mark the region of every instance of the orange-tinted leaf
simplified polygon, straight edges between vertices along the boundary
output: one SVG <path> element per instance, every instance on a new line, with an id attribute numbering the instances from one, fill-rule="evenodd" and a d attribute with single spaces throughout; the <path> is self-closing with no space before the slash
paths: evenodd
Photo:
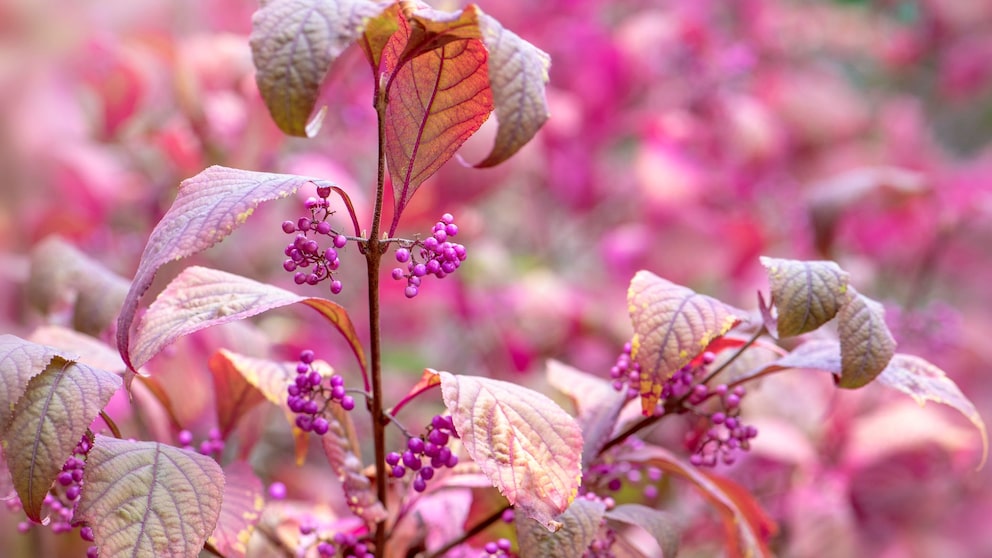
<path id="1" fill-rule="evenodd" d="M 642 413 L 651 416 L 660 398 L 663 383 L 682 367 L 688 364 L 712 342 L 746 319 L 745 313 L 708 296 L 701 295 L 688 288 L 670 282 L 647 271 L 639 271 L 632 280 L 627 295 L 627 299 L 634 332 L 631 356 L 641 365 L 641 387 Z"/>
<path id="2" fill-rule="evenodd" d="M 571 503 L 567 510 L 557 518 L 562 527 L 555 532 L 550 532 L 539 523 L 521 514 L 515 515 L 515 521 L 519 544 L 521 558 L 541 558 L 555 556 L 582 556 L 596 537 L 605 512 L 604 502 L 579 498 Z"/>
<path id="3" fill-rule="evenodd" d="M 218 423 L 222 438 L 226 438 L 237 425 L 240 418 L 257 404 L 265 400 L 265 396 L 256 388 L 248 382 L 223 351 L 219 351 L 210 357 L 208 365 L 212 373 Z"/>
<path id="4" fill-rule="evenodd" d="M 370 481 L 363 473 L 363 467 L 360 456 L 356 453 L 352 440 L 354 428 L 351 424 L 351 416 L 346 412 L 338 412 L 330 422 L 330 427 L 327 433 L 321 437 L 322 446 L 329 463 L 341 482 L 348 506 L 355 515 L 363 519 L 370 528 L 388 516 L 386 510 L 378 500 Z"/>
<path id="5" fill-rule="evenodd" d="M 409 391 L 388 413 L 394 416 L 399 410 L 421 393 L 440 385 L 441 381 L 439 376 L 436 371 L 429 369 L 425 369 L 420 379 Z"/>
<path id="6" fill-rule="evenodd" d="M 223 500 L 215 529 L 208 540 L 212 545 L 226 557 L 244 557 L 247 551 L 248 542 L 259 519 L 265 503 L 262 483 L 254 473 L 249 465 L 243 461 L 236 461 L 224 468 L 224 485 Z"/>
<path id="7" fill-rule="evenodd" d="M 584 442 L 582 457 L 583 469 L 594 460 L 611 435 L 616 424 L 618 415 L 626 400 L 625 395 L 613 388 L 611 384 L 602 378 L 596 377 L 554 360 L 549 360 L 547 364 L 547 377 L 550 384 L 563 393 L 570 397 L 574 404 L 578 415 L 576 419 L 582 430 Z"/>
<path id="8" fill-rule="evenodd" d="M 355 328 L 345 308 L 332 301 L 320 298 L 309 298 L 301 302 L 315 310 L 323 316 L 335 327 L 348 343 L 360 367 L 366 391 L 371 391 L 371 386 L 368 376 L 366 359 L 362 345 Z"/>
<path id="9" fill-rule="evenodd" d="M 837 386 L 844 388 L 859 388 L 871 382 L 887 365 L 895 352 L 896 343 L 884 320 L 884 307 L 879 303 L 856 292 L 853 287 L 849 287 L 850 299 L 838 312 L 838 330 L 841 348 L 841 373 Z"/>
<path id="10" fill-rule="evenodd" d="M 141 442 L 121 440 L 98 435 L 86 461 L 85 482 L 75 518 L 92 526 L 101 558 L 144 556 L 185 558 L 198 555 L 217 523 L 224 494 L 224 475 L 219 465 L 209 457 L 156 442 Z"/>
<path id="11" fill-rule="evenodd" d="M 946 405 L 957 410 L 976 426 L 981 434 L 983 449 L 980 467 L 984 465 L 988 452 L 988 439 L 986 427 L 973 403 L 963 394 L 955 383 L 941 369 L 922 358 L 911 355 L 896 353 L 887 366 L 875 380 L 879 383 L 906 393 L 922 406 L 929 400 Z"/>
<path id="12" fill-rule="evenodd" d="M 848 285 L 849 275 L 834 262 L 826 261 L 803 261 L 761 257 L 761 262 L 766 268 L 771 287 L 772 300 L 778 317 L 772 318 L 765 308 L 766 328 L 779 337 L 789 337 L 815 330 L 833 318 L 848 299 Z"/>
<path id="13" fill-rule="evenodd" d="M 55 356 L 42 373 L 33 377 L 18 402 L 2 440 L 12 477 L 27 516 L 35 521 L 41 521 L 40 515 L 43 501 L 66 460 L 92 421 L 121 385 L 121 378 L 114 374 Z"/>
<path id="14" fill-rule="evenodd" d="M 379 75 L 383 51 L 390 38 L 399 28 L 400 7 L 398 3 L 393 3 L 377 16 L 369 20 L 365 26 L 363 34 L 358 42 L 370 63 L 373 71 L 373 75 L 377 80 Z"/>
<path id="15" fill-rule="evenodd" d="M 289 135 L 313 137 L 319 129 L 325 106 L 311 122 L 311 117 L 318 99 L 321 84 L 330 66 L 346 47 L 360 37 L 367 21 L 381 12 L 387 4 L 370 0 L 271 0 L 253 15 L 250 41 L 256 72 L 256 81 L 260 92 L 274 120 L 281 130 Z"/>
<path id="16" fill-rule="evenodd" d="M 617 530 L 617 524 L 633 525 L 642 528 L 656 540 L 661 550 L 663 558 L 674 558 L 678 550 L 680 539 L 680 531 L 677 519 L 674 514 L 638 504 L 622 504 L 606 512 L 605 516 L 609 523 Z"/>
<path id="17" fill-rule="evenodd" d="M 241 355 L 225 349 L 220 349 L 217 354 L 222 356 L 232 368 L 238 372 L 246 382 L 258 390 L 261 395 L 271 402 L 277 405 L 282 405 L 286 403 L 288 385 L 296 376 L 295 367 L 297 363 L 289 362 L 278 362 L 267 359 L 257 358 Z"/>
<path id="18" fill-rule="evenodd" d="M 518 511 L 539 522 L 551 531 L 557 530 L 562 524 L 554 519 L 566 509 L 576 495 L 581 475 L 580 466 L 582 434 L 578 424 L 554 402 L 542 394 L 515 384 L 486 378 L 456 375 L 440 371 L 443 399 L 466 450 L 481 470 Z"/>

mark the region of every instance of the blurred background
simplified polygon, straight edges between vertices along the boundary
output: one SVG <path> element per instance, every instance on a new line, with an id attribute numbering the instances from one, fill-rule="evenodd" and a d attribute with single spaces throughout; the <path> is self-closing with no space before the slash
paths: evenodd
<path id="1" fill-rule="evenodd" d="M 861 292 L 883 302 L 900 351 L 923 356 L 946 371 L 986 418 L 992 417 L 992 213 L 992 4 L 986 0 L 623 0 L 500 1 L 480 7 L 553 57 L 548 96 L 552 117 L 532 143 L 501 167 L 479 171 L 451 161 L 418 191 L 399 229 L 404 237 L 425 232 L 445 211 L 454 214 L 470 257 L 456 275 L 426 285 L 412 302 L 383 269 L 387 373 L 405 378 L 389 396 L 399 398 L 425 367 L 492 376 L 540 387 L 548 357 L 604 377 L 631 333 L 625 303 L 627 282 L 641 268 L 748 310 L 756 308 L 756 291 L 768 289 L 758 256 L 837 260 Z M 151 229 L 169 206 L 180 181 L 212 164 L 325 177 L 347 189 L 367 226 L 375 177 L 375 115 L 371 105 L 371 73 L 360 50 L 348 50 L 334 65 L 322 95 L 329 108 L 322 130 L 313 140 L 287 139 L 272 124 L 256 90 L 247 38 L 256 2 L 245 0 L 66 1 L 3 0 L 0 17 L 0 330 L 28 338 L 42 325 L 80 326 L 59 258 L 78 258 L 37 248 L 56 234 L 98 266 L 110 283 L 129 280 Z M 992 556 L 990 468 L 979 471 L 980 438 L 960 415 L 932 403 L 924 409 L 875 385 L 858 392 L 835 392 L 828 378 L 792 374 L 768 379 L 750 395 L 746 410 L 762 431 L 749 458 L 723 472 L 753 490 L 781 528 L 772 547 L 782 556 Z M 248 333 L 230 328 L 185 341 L 149 365 L 169 388 L 191 394 L 178 410 L 193 430 L 208 431 L 213 406 L 205 360 L 220 343 L 251 354 L 293 360 L 301 348 L 314 347 L 332 365 L 350 366 L 348 351 L 311 312 L 286 310 L 261 316 Z M 278 224 L 299 215 L 310 190 L 297 199 L 267 204 L 230 239 L 191 261 L 299 290 L 281 267 L 287 237 Z M 38 525 L 19 535 L 22 514 L 0 510 L 0 555 L 82 555 L 86 547 L 74 534 L 57 538 Z M 721 546 L 701 503 L 672 497 L 658 505 L 683 513 L 688 523 L 683 545 L 686 556 L 717 556 Z M 341 256 L 345 291 L 337 297 L 364 332 L 364 262 L 353 248 Z M 273 451 L 252 461 L 263 479 L 320 479 L 320 460 L 297 472 Z M 460 152 L 468 163 L 484 158 L 495 132 L 491 121 Z M 82 331 L 110 340 L 109 320 Z M 115 408 L 125 425 L 132 410 L 122 399 Z M 154 292 L 180 269 L 165 267 Z M 457 9 L 458 2 L 435 2 L 437 9 Z"/>

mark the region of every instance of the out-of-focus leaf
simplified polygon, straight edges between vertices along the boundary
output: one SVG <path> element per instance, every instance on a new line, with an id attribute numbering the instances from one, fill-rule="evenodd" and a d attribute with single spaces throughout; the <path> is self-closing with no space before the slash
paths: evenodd
<path id="1" fill-rule="evenodd" d="M 289 135 L 313 137 L 320 126 L 325 108 L 311 121 L 311 117 L 319 96 L 321 84 L 331 65 L 344 49 L 361 36 L 366 22 L 384 10 L 387 4 L 370 0 L 272 0 L 266 3 L 253 15 L 250 42 L 256 69 L 256 81 L 260 92 L 274 120 L 281 130 Z"/>
<path id="2" fill-rule="evenodd" d="M 262 483 L 254 473 L 249 465 L 243 461 L 235 461 L 224 468 L 224 486 L 223 499 L 215 529 L 208 540 L 212 545 L 226 557 L 245 557 L 247 550 L 247 544 L 258 521 L 265 502 Z"/>
<path id="3" fill-rule="evenodd" d="M 370 528 L 387 517 L 387 511 L 378 500 L 370 480 L 362 473 L 363 467 L 360 457 L 354 452 L 354 447 L 348 433 L 354 431 L 349 413 L 339 412 L 329 423 L 329 431 L 321 437 L 322 446 L 328 461 L 342 485 L 348 507 L 357 516 L 363 519 Z"/>
<path id="4" fill-rule="evenodd" d="M 153 230 L 141 256 L 135 276 L 121 308 L 117 326 L 117 347 L 130 370 L 137 370 L 131 359 L 131 327 L 140 298 L 150 286 L 158 269 L 164 264 L 187 257 L 215 245 L 229 235 L 248 218 L 260 203 L 289 196 L 306 183 L 313 183 L 318 186 L 333 186 L 329 181 L 308 177 L 248 171 L 216 166 L 212 166 L 197 175 L 183 181 L 173 204 Z M 127 384 L 132 377 L 130 373 L 126 376 Z"/>
<path id="5" fill-rule="evenodd" d="M 217 523 L 224 494 L 225 477 L 219 465 L 209 457 L 156 442 L 141 442 L 121 440 L 98 435 L 86 461 L 86 480 L 75 518 L 91 526 L 102 558 L 145 556 L 185 558 L 198 555 Z"/>
<path id="6" fill-rule="evenodd" d="M 584 442 L 582 457 L 583 469 L 594 460 L 613 432 L 620 411 L 626 400 L 625 395 L 615 390 L 609 382 L 554 360 L 549 360 L 547 364 L 547 377 L 550 384 L 572 400 L 578 413 L 577 420 L 582 431 Z"/>
<path id="7" fill-rule="evenodd" d="M 578 424 L 554 402 L 542 394 L 515 384 L 491 379 L 440 372 L 443 399 L 466 450 L 482 471 L 518 511 L 536 520 L 553 532 L 562 526 L 554 518 L 566 509 L 576 495 L 581 475 L 580 469 L 582 434 Z"/>
<path id="8" fill-rule="evenodd" d="M 622 504 L 606 512 L 605 516 L 609 523 L 632 525 L 642 528 L 647 532 L 657 541 L 662 553 L 663 558 L 674 558 L 678 550 L 680 539 L 680 531 L 678 521 L 674 514 L 638 504 Z"/>
<path id="9" fill-rule="evenodd" d="M 834 262 L 826 261 L 803 261 L 761 257 L 761 263 L 766 268 L 771 288 L 772 301 L 778 316 L 773 318 L 762 303 L 767 329 L 778 337 L 789 337 L 815 330 L 832 319 L 848 300 L 848 285 L 849 275 Z"/>
<path id="10" fill-rule="evenodd" d="M 382 56 L 383 70 L 389 74 L 385 120 L 386 158 L 392 178 L 395 206 L 394 220 L 390 230 L 395 230 L 400 215 L 421 183 L 437 171 L 486 120 L 494 106 L 487 75 L 487 48 L 477 39 L 458 39 L 408 59 L 407 44 L 411 37 L 411 24 L 399 16 L 397 29 L 385 46 Z M 474 14 L 463 13 L 462 17 L 449 23 L 451 27 L 471 25 Z"/>
<path id="11" fill-rule="evenodd" d="M 114 320 L 128 291 L 129 283 L 61 238 L 52 236 L 44 240 L 32 250 L 30 276 L 26 284 L 28 300 L 46 314 L 61 306 L 71 304 L 73 308 L 72 321 L 74 329 L 93 335 L 103 332 Z"/>
<path id="12" fill-rule="evenodd" d="M 541 558 L 555 556 L 582 556 L 596 537 L 604 516 L 605 506 L 601 501 L 578 498 L 557 519 L 563 526 L 555 532 L 550 532 L 539 523 L 521 514 L 515 516 L 521 558 Z"/>
<path id="13" fill-rule="evenodd" d="M 493 18 L 475 8 L 478 13 L 478 22 L 483 42 L 489 51 L 488 72 L 499 126 L 493 150 L 477 167 L 490 167 L 505 161 L 531 140 L 550 115 L 545 93 L 549 80 L 550 56 L 505 28 Z"/>
<path id="14" fill-rule="evenodd" d="M 686 479 L 698 489 L 700 493 L 719 513 L 723 523 L 726 535 L 726 551 L 729 556 L 769 557 L 772 555 L 766 543 L 777 530 L 777 526 L 760 508 L 753 496 L 730 480 L 707 474 L 678 458 L 665 449 L 650 444 L 639 448 L 625 451 L 617 457 L 630 462 L 652 465 L 679 477 Z"/>
<path id="15" fill-rule="evenodd" d="M 2 439 L 13 480 L 27 516 L 35 521 L 41 521 L 40 515 L 43 501 L 65 462 L 92 421 L 121 385 L 121 378 L 111 373 L 67 360 L 60 356 L 54 356 L 43 372 L 33 377 L 17 404 Z"/>
<path id="16" fill-rule="evenodd" d="M 628 305 L 634 331 L 631 355 L 641 366 L 641 397 L 643 414 L 651 416 L 659 400 L 664 382 L 682 367 L 689 363 L 713 341 L 747 318 L 745 313 L 708 296 L 701 295 L 688 288 L 670 282 L 647 271 L 639 271 L 631 281 L 627 296 Z"/>
<path id="17" fill-rule="evenodd" d="M 434 371 L 430 369 L 425 369 L 420 379 L 409 391 L 389 412 L 393 416 L 404 406 L 421 393 L 440 385 L 440 376 Z"/>
<path id="18" fill-rule="evenodd" d="M 887 365 L 895 352 L 896 343 L 884 320 L 884 308 L 881 304 L 862 295 L 849 286 L 851 298 L 838 312 L 838 330 L 841 348 L 841 375 L 836 385 L 843 388 L 859 388 L 871 382 Z"/>
<path id="19" fill-rule="evenodd" d="M 93 367 L 112 372 L 124 371 L 125 366 L 118 352 L 111 346 L 99 339 L 78 331 L 55 325 L 46 325 L 35 329 L 28 338 L 31 342 L 58 348 L 59 350 L 71 353 L 77 357 L 72 359 Z"/>
<path id="20" fill-rule="evenodd" d="M 225 349 L 221 349 L 217 352 L 252 386 L 258 390 L 266 399 L 277 405 L 282 405 L 286 403 L 288 385 L 294 379 L 296 374 L 295 369 L 296 363 L 288 362 L 278 362 L 267 359 L 257 358 L 241 355 Z"/>
<path id="21" fill-rule="evenodd" d="M 367 371 L 367 362 L 362 345 L 355 328 L 346 309 L 337 303 L 325 299 L 313 297 L 302 301 L 302 303 L 314 309 L 328 320 L 331 324 L 335 326 L 348 343 L 360 367 L 366 391 L 371 391 L 371 386 Z"/>
<path id="22" fill-rule="evenodd" d="M 247 381 L 238 368 L 231 361 L 223 351 L 219 351 L 210 357 L 208 365 L 212 373 L 218 423 L 222 438 L 226 438 L 233 431 L 241 417 L 259 403 L 265 400 L 265 396 L 260 391 Z"/>
<path id="23" fill-rule="evenodd" d="M 4 434 L 15 405 L 24 393 L 31 379 L 45 370 L 56 356 L 60 356 L 61 352 L 55 348 L 30 342 L 10 334 L 0 335 L 0 437 Z"/>
<path id="24" fill-rule="evenodd" d="M 976 426 L 981 435 L 983 447 L 982 456 L 979 468 L 984 465 L 988 454 L 988 437 L 985 424 L 974 405 L 960 390 L 956 384 L 939 368 L 921 357 L 898 353 L 892 357 L 888 365 L 876 379 L 877 382 L 906 393 L 922 406 L 929 400 L 946 405 L 957 410 Z"/>

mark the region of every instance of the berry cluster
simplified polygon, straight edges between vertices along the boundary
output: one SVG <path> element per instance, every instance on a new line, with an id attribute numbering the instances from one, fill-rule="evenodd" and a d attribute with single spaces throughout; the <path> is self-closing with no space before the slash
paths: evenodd
<path id="1" fill-rule="evenodd" d="M 323 435 L 329 431 L 329 422 L 323 415 L 330 401 L 337 402 L 344 409 L 349 411 L 355 408 L 354 398 L 346 393 L 343 376 L 333 374 L 328 381 L 329 385 L 325 385 L 324 376 L 314 367 L 315 353 L 310 349 L 301 351 L 295 379 L 287 388 L 288 395 L 287 404 L 290 410 L 296 414 L 295 424 L 303 431 Z"/>
<path id="2" fill-rule="evenodd" d="M 342 283 L 333 277 L 333 272 L 337 270 L 340 264 L 337 250 L 343 248 L 347 243 L 347 237 L 334 230 L 327 220 L 333 213 L 329 208 L 328 198 L 331 193 L 331 187 L 317 187 L 318 197 L 311 197 L 306 200 L 305 206 L 310 212 L 310 217 L 301 217 L 295 222 L 288 220 L 282 223 L 282 230 L 287 234 L 296 234 L 293 242 L 287 246 L 284 252 L 288 258 L 283 263 L 284 270 L 294 274 L 294 283 L 299 284 L 315 285 L 325 280 L 330 280 L 330 291 L 334 294 L 341 293 Z M 315 237 L 322 235 L 332 238 L 332 245 L 323 250 Z M 308 238 L 311 233 L 315 238 Z"/>
<path id="3" fill-rule="evenodd" d="M 452 437 L 458 437 L 454 429 L 451 416 L 433 416 L 431 423 L 428 427 L 426 436 L 413 437 L 408 440 L 406 449 L 403 453 L 391 452 L 386 455 L 386 461 L 392 468 L 392 476 L 398 479 L 404 477 L 408 469 L 416 473 L 412 485 L 417 492 L 423 492 L 426 488 L 426 483 L 433 478 L 436 469 L 447 467 L 452 468 L 458 464 L 458 458 L 447 446 Z M 423 459 L 428 459 L 429 463 L 425 465 Z"/>
<path id="4" fill-rule="evenodd" d="M 180 431 L 177 438 L 179 443 L 183 449 L 191 451 L 195 450 L 204 455 L 213 456 L 220 456 L 223 452 L 225 448 L 225 443 L 219 429 L 215 427 L 210 429 L 207 439 L 202 441 L 199 445 L 194 448 L 193 444 L 194 436 L 189 430 L 184 430 Z"/>
<path id="5" fill-rule="evenodd" d="M 714 396 L 718 398 L 723 410 L 709 414 L 709 422 L 713 425 L 695 442 L 696 448 L 695 452 L 690 458 L 690 462 L 698 466 L 714 466 L 719 462 L 728 465 L 735 463 L 737 450 L 750 450 L 750 440 L 756 437 L 758 433 L 757 428 L 751 425 L 746 425 L 739 419 L 741 398 L 747 393 L 743 386 L 738 386 L 730 390 L 724 383 L 715 387 L 712 391 L 708 390 L 702 397 Z"/>
<path id="6" fill-rule="evenodd" d="M 317 544 L 317 551 L 319 556 L 323 558 L 332 558 L 338 556 L 338 551 L 343 558 L 375 558 L 369 547 L 365 542 L 361 542 L 355 535 L 351 534 L 338 532 L 332 537 L 330 541 L 322 541 Z"/>
<path id="7" fill-rule="evenodd" d="M 417 240 L 396 250 L 395 257 L 398 263 L 407 263 L 406 271 L 399 267 L 392 269 L 392 277 L 396 280 L 406 279 L 405 295 L 409 298 L 417 296 L 423 277 L 432 275 L 440 279 L 456 271 L 468 255 L 464 246 L 448 239 L 458 234 L 458 228 L 451 214 L 445 213 L 433 227 L 432 235 L 423 240 Z M 412 251 L 419 247 L 418 258 Z"/>
<path id="8" fill-rule="evenodd" d="M 512 544 L 510 540 L 505 538 L 500 538 L 496 541 L 491 541 L 486 543 L 483 548 L 484 552 L 481 558 L 509 558 L 516 555 L 511 552 Z"/>
<path id="9" fill-rule="evenodd" d="M 621 391 L 626 388 L 627 399 L 631 399 L 637 397 L 639 393 L 640 379 L 640 364 L 631 359 L 632 344 L 628 342 L 623 346 L 623 351 L 619 356 L 615 364 L 610 370 L 610 376 L 613 381 L 612 385 L 616 391 Z"/>

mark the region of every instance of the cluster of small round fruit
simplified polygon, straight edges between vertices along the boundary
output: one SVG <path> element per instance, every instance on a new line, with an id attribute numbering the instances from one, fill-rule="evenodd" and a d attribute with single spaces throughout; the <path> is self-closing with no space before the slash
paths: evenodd
<path id="1" fill-rule="evenodd" d="M 449 240 L 459 232 L 451 214 L 445 213 L 433 227 L 431 236 L 423 240 L 418 240 L 401 245 L 395 254 L 396 262 L 408 264 L 405 271 L 399 267 L 392 269 L 392 277 L 396 280 L 406 279 L 407 283 L 404 293 L 409 299 L 417 296 L 424 277 L 432 275 L 440 279 L 456 271 L 467 256 L 465 246 Z M 419 249 L 418 253 L 414 254 L 413 250 Z"/>
<path id="2" fill-rule="evenodd" d="M 423 492 L 426 488 L 427 482 L 433 478 L 437 469 L 446 467 L 453 468 L 458 464 L 458 458 L 448 446 L 451 439 L 457 436 L 450 416 L 442 416 L 438 415 L 433 417 L 426 436 L 411 437 L 407 442 L 407 448 L 403 453 L 391 452 L 386 455 L 386 461 L 392 468 L 392 476 L 398 479 L 404 477 L 408 469 L 415 472 L 415 477 L 412 483 L 413 489 L 418 492 Z"/>

